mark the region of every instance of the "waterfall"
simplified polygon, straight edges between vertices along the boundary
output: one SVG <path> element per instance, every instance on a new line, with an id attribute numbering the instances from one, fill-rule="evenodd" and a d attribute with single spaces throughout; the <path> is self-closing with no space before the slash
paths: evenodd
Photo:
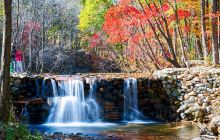
<path id="1" fill-rule="evenodd" d="M 66 81 L 62 81 L 58 83 L 58 94 L 56 95 L 60 95 L 52 98 L 52 107 L 48 119 L 47 123 L 68 123 L 83 122 L 98 121 L 99 119 L 99 107 L 97 103 L 96 102 L 95 95 L 96 85 L 94 82 L 90 87 L 90 94 L 87 100 L 85 99 L 84 94 L 84 86 L 83 81 L 77 80 L 70 80 Z"/>
<path id="2" fill-rule="evenodd" d="M 53 92 L 53 97 L 57 97 L 58 95 L 57 87 L 56 82 L 54 79 L 51 79 L 51 81 Z"/>
<path id="3" fill-rule="evenodd" d="M 47 79 L 43 79 L 42 82 L 42 87 L 41 96 L 44 96 L 47 89 L 45 88 L 47 88 L 46 85 L 46 81 L 45 80 Z"/>
<path id="4" fill-rule="evenodd" d="M 129 79 L 125 79 L 124 84 L 124 121 L 131 121 L 138 120 L 140 118 L 139 114 L 140 114 L 138 110 L 138 98 L 137 83 L 137 79 L 131 78 L 127 78 Z"/>
<path id="5" fill-rule="evenodd" d="M 58 82 L 58 92 L 60 96 L 64 96 L 65 92 L 64 88 L 65 86 L 65 85 L 64 81 L 60 81 L 62 82 Z"/>
<path id="6" fill-rule="evenodd" d="M 88 105 L 91 105 L 88 107 L 92 112 L 90 118 L 93 120 L 98 121 L 100 116 L 99 117 L 100 113 L 100 108 L 96 101 L 96 97 L 97 85 L 96 81 L 92 81 L 90 84 L 89 98 L 87 100 Z"/>

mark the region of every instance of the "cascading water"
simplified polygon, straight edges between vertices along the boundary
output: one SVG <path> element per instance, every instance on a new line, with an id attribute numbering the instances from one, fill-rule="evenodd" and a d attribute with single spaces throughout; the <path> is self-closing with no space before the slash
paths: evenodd
<path id="1" fill-rule="evenodd" d="M 54 79 L 51 79 L 51 82 L 53 90 L 53 96 L 56 97 L 58 96 L 58 94 L 56 82 Z"/>
<path id="2" fill-rule="evenodd" d="M 63 81 L 59 83 L 58 84 L 58 92 L 59 96 L 56 96 L 52 98 L 53 106 L 50 112 L 47 123 L 60 123 L 64 124 L 69 123 L 76 123 L 89 122 L 93 121 L 94 122 L 99 121 L 99 107 L 97 103 L 96 104 L 95 94 L 95 90 L 96 84 L 93 83 L 90 87 L 90 94 L 87 100 L 85 99 L 84 94 L 84 86 L 83 81 L 77 80 L 71 80 L 67 81 Z"/>
<path id="3" fill-rule="evenodd" d="M 137 79 L 131 78 L 127 78 L 129 79 L 125 79 L 124 84 L 124 121 L 132 121 L 139 120 L 140 118 L 140 114 L 139 116 L 140 112 L 138 110 L 138 98 L 137 83 Z"/>
<path id="4" fill-rule="evenodd" d="M 65 94 L 65 90 L 64 89 L 65 85 L 64 81 L 60 81 L 62 82 L 58 82 L 58 90 L 59 96 L 64 96 Z"/>
<path id="5" fill-rule="evenodd" d="M 45 80 L 47 79 L 43 79 L 42 82 L 42 86 L 41 84 L 42 87 L 41 96 L 45 96 L 45 93 L 47 89 L 45 88 L 47 88 L 46 85 L 46 81 Z"/>
<path id="6" fill-rule="evenodd" d="M 96 97 L 97 83 L 94 81 L 90 83 L 90 85 L 89 98 L 87 100 L 88 109 L 94 113 L 91 113 L 91 116 L 89 116 L 91 120 L 98 121 L 100 120 L 100 115 L 99 117 L 100 113 L 100 108 L 96 101 Z"/>

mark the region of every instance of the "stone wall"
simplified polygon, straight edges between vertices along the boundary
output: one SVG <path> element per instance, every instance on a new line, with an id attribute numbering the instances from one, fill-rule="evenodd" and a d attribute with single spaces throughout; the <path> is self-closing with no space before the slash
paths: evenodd
<path id="1" fill-rule="evenodd" d="M 50 79 L 45 80 L 46 89 L 44 89 L 44 94 L 42 94 L 42 82 L 44 78 L 36 76 L 32 77 L 25 76 L 21 77 L 16 76 L 11 78 L 12 95 L 15 109 L 17 113 L 16 116 L 21 119 L 25 116 L 24 110 L 26 109 L 28 113 L 28 122 L 36 124 L 45 122 L 48 116 L 51 107 L 48 99 L 53 96 L 53 92 L 51 83 Z M 143 114 L 143 115 L 151 118 L 160 120 L 169 121 L 176 119 L 175 110 L 177 109 L 173 104 L 176 99 L 167 95 L 162 85 L 162 81 L 157 79 L 138 78 L 138 89 L 139 109 Z M 123 121 L 124 105 L 124 95 L 123 91 L 124 87 L 124 79 L 120 78 L 105 79 L 101 79 L 97 78 L 97 87 L 96 96 L 98 104 L 101 106 L 101 119 L 105 121 Z M 85 97 L 89 96 L 89 90 L 90 86 L 89 83 L 86 83 L 86 79 L 82 79 L 84 80 L 84 85 Z M 36 81 L 39 85 L 37 87 Z"/>
<path id="2" fill-rule="evenodd" d="M 220 69 L 213 68 L 209 68 L 197 67 L 198 68 L 184 69 L 166 69 L 159 71 L 155 71 L 153 75 L 156 78 L 161 79 L 163 83 L 163 87 L 165 88 L 167 94 L 171 96 L 175 96 L 177 100 L 176 101 L 179 107 L 176 111 L 181 120 L 194 121 L 200 123 L 199 127 L 203 128 L 203 134 L 208 133 L 212 135 L 218 135 L 220 132 Z"/>

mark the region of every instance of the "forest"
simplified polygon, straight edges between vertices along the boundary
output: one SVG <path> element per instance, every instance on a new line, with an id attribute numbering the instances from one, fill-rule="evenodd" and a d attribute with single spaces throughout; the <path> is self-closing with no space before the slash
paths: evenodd
<path id="1" fill-rule="evenodd" d="M 219 69 L 220 57 L 220 0 L 0 0 L 0 54 L 1 58 L 0 83 L 0 123 L 5 124 L 11 122 L 12 107 L 14 106 L 12 100 L 10 75 L 16 74 L 31 75 L 68 75 L 96 73 L 137 73 L 141 74 L 150 73 L 168 68 L 183 68 L 187 70 L 200 67 Z M 1 128 L 0 130 L 0 140 L 1 138 Z M 219 94 L 216 98 L 220 98 Z"/>

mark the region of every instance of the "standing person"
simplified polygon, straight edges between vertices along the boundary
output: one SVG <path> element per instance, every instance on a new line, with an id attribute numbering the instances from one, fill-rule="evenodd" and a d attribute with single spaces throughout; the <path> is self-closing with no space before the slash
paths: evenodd
<path id="1" fill-rule="evenodd" d="M 16 67 L 15 71 L 19 73 L 24 71 L 23 68 L 23 56 L 21 51 L 20 50 L 16 50 L 15 57 L 16 63 Z"/>

